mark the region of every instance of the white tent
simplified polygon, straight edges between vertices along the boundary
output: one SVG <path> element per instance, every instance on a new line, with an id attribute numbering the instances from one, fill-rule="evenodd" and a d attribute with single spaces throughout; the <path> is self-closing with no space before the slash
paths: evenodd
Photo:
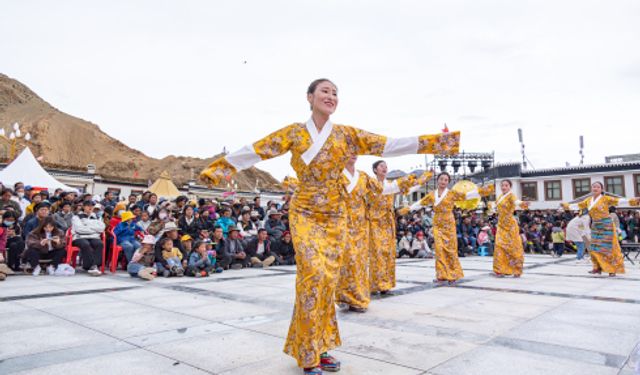
<path id="1" fill-rule="evenodd" d="M 11 186 L 17 182 L 22 182 L 26 185 L 45 188 L 52 192 L 59 187 L 65 191 L 73 191 L 77 192 L 77 189 L 68 186 L 60 182 L 45 171 L 36 159 L 28 147 L 26 147 L 17 158 L 16 158 L 0 172 L 0 181 L 5 186 Z"/>

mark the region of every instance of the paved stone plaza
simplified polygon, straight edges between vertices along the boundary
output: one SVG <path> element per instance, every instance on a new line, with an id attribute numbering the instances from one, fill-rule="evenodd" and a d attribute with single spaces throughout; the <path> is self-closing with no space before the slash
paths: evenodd
<path id="1" fill-rule="evenodd" d="M 435 374 L 443 375 L 480 374 L 635 374 L 640 360 L 640 266 L 627 263 L 627 274 L 614 279 L 588 276 L 589 264 L 578 265 L 569 256 L 559 260 L 546 256 L 526 256 L 526 274 L 520 279 L 490 277 L 491 258 L 475 257 L 461 259 L 467 278 L 457 287 L 433 287 L 434 260 L 400 260 L 397 268 L 398 286 L 395 295 L 374 299 L 367 314 L 340 312 L 339 318 L 344 346 L 333 352 L 343 363 L 341 374 Z M 131 278 L 125 273 L 94 278 L 81 274 L 69 278 L 13 276 L 0 284 L 0 374 L 300 374 L 294 360 L 282 353 L 294 296 L 295 267 L 275 267 L 268 270 L 254 269 L 231 271 L 205 279 L 183 278 L 158 279 L 149 283 Z"/>

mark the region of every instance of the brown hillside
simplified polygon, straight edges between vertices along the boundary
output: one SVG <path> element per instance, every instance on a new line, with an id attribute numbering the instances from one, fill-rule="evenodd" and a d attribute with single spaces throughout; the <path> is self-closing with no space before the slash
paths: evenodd
<path id="1" fill-rule="evenodd" d="M 185 184 L 190 178 L 192 169 L 196 178 L 201 170 L 213 160 L 176 156 L 168 156 L 162 159 L 155 159 L 129 147 L 100 130 L 97 125 L 61 112 L 46 102 L 23 84 L 0 73 L 0 126 L 8 132 L 13 122 L 18 122 L 23 133 L 30 132 L 33 138 L 28 144 L 36 156 L 42 156 L 44 164 L 52 164 L 77 169 L 85 169 L 88 164 L 95 164 L 99 175 L 106 177 L 131 179 L 137 170 L 140 181 L 155 180 L 163 170 L 167 170 L 177 184 Z M 281 190 L 279 182 L 267 172 L 254 168 L 240 172 L 235 178 L 241 190 L 253 190 L 257 179 L 262 189 Z"/>

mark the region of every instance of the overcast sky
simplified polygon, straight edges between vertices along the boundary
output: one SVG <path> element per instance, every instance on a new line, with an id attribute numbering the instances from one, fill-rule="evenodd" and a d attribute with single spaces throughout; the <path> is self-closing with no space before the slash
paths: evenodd
<path id="1" fill-rule="evenodd" d="M 469 151 L 495 151 L 498 162 L 520 161 L 517 128 L 523 128 L 528 157 L 537 169 L 579 163 L 578 135 L 585 135 L 586 163 L 603 163 L 605 155 L 640 152 L 637 139 L 640 114 L 640 1 L 488 1 L 474 0 L 408 1 L 282 0 L 260 1 L 55 1 L 4 1 L 0 13 L 0 71 L 24 83 L 58 109 L 97 124 L 107 133 L 130 146 L 158 159 L 169 154 L 208 157 L 221 151 L 224 145 L 232 151 L 292 122 L 308 120 L 309 113 L 304 90 L 313 79 L 326 76 L 338 84 L 340 103 L 332 121 L 396 137 L 439 132 L 443 124 L 462 131 L 462 149 Z M 290 172 L 289 156 L 257 165 L 281 179 Z M 422 155 L 388 159 L 390 169 L 410 169 L 425 163 Z M 362 158 L 357 166 L 368 171 L 372 158 Z"/>

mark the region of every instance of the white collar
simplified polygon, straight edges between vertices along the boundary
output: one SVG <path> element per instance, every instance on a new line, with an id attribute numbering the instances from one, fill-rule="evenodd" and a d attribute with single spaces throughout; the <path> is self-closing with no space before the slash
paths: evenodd
<path id="1" fill-rule="evenodd" d="M 510 195 L 512 192 L 513 191 L 509 191 L 508 193 L 501 195 L 496 204 L 497 205 L 501 203 L 503 199 Z"/>
<path id="2" fill-rule="evenodd" d="M 347 191 L 350 193 L 354 190 L 357 185 L 359 178 L 359 174 L 358 170 L 354 170 L 354 174 L 353 175 L 345 168 L 342 173 L 346 176 L 350 183 L 347 187 Z"/>
<path id="3" fill-rule="evenodd" d="M 438 189 L 436 188 L 434 192 L 435 201 L 434 206 L 434 207 L 439 205 L 446 196 L 448 193 L 449 189 L 447 188 L 444 189 L 442 196 L 439 196 L 438 193 Z"/>
<path id="4" fill-rule="evenodd" d="M 310 118 L 306 124 L 306 128 L 311 138 L 311 144 L 309 148 L 303 153 L 301 157 L 305 164 L 309 165 L 311 162 L 317 155 L 325 143 L 331 133 L 333 126 L 330 120 L 325 123 L 320 133 L 318 133 L 317 128 L 312 118 Z"/>
<path id="5" fill-rule="evenodd" d="M 590 202 L 588 210 L 591 211 L 592 209 L 602 197 L 603 195 L 604 194 L 600 194 L 600 195 L 595 201 L 593 195 L 590 199 Z"/>

